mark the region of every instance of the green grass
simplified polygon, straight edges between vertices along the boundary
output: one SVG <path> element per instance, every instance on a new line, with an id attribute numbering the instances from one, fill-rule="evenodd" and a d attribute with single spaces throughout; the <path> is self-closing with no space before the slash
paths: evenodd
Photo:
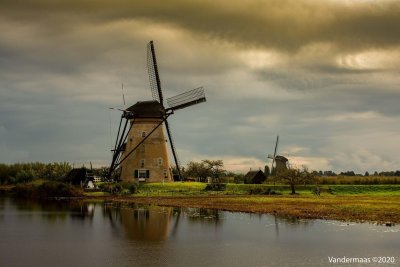
<path id="1" fill-rule="evenodd" d="M 201 194 L 205 192 L 204 190 L 206 186 L 206 183 L 192 182 L 187 182 L 183 183 L 179 182 L 173 183 L 140 183 L 138 188 L 138 192 L 134 195 L 143 196 L 161 196 L 170 195 L 168 196 L 175 195 L 197 195 Z"/>
<path id="2" fill-rule="evenodd" d="M 396 195 L 400 196 L 400 185 L 332 185 L 328 186 L 324 186 L 322 187 L 330 188 L 333 195 L 370 195 L 385 196 L 383 195 L 391 196 Z"/>
<path id="3" fill-rule="evenodd" d="M 394 176 L 346 176 L 338 175 L 340 176 L 323 177 L 325 176 L 319 177 L 317 178 L 320 184 L 331 185 L 370 185 L 377 184 L 375 185 L 382 184 L 400 184 L 400 177 Z"/>
<path id="4" fill-rule="evenodd" d="M 289 185 L 275 185 L 275 186 L 268 184 L 234 184 L 232 183 L 226 184 L 226 190 L 222 191 L 205 191 L 206 184 L 197 182 L 187 182 L 183 183 L 177 182 L 175 183 L 143 183 L 139 185 L 138 190 L 137 196 L 184 196 L 211 195 L 245 195 L 249 194 L 249 191 L 255 188 L 261 188 L 265 190 L 269 188 L 274 191 L 285 195 L 289 195 L 291 193 Z M 313 195 L 312 190 L 315 186 L 296 186 L 296 192 L 302 195 Z"/>
<path id="5" fill-rule="evenodd" d="M 258 188 L 266 189 L 269 188 L 274 191 L 284 195 L 290 195 L 291 191 L 288 185 L 254 184 L 236 184 L 230 183 L 226 185 L 226 191 L 205 191 L 206 184 L 197 182 L 187 182 L 183 183 L 177 182 L 175 183 L 143 183 L 139 185 L 137 196 L 187 196 L 210 195 L 247 195 L 251 189 Z M 393 196 L 400 195 L 400 185 L 321 185 L 321 195 L 372 195 L 383 196 L 387 195 Z M 313 196 L 314 185 L 303 185 L 299 186 L 296 186 L 296 193 L 303 196 Z"/>

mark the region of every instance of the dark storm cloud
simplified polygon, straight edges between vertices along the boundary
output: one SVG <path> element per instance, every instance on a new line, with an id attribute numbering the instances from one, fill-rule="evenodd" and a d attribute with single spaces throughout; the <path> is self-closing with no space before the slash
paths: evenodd
<path id="1" fill-rule="evenodd" d="M 2 16 L 11 17 L 16 20 L 27 21 L 32 20 L 45 26 L 43 30 L 60 34 L 72 26 L 74 21 L 91 20 L 95 22 L 126 19 L 139 19 L 173 24 L 192 32 L 213 38 L 224 39 L 228 41 L 247 46 L 265 47 L 285 51 L 295 51 L 311 43 L 328 42 L 343 50 L 355 50 L 398 46 L 400 33 L 400 3 L 396 1 L 357 2 L 350 4 L 343 1 L 318 1 L 308 0 L 236 1 L 185 1 L 180 0 L 164 1 L 133 1 L 127 0 L 111 1 L 67 0 L 57 1 L 31 0 L 19 1 L 2 1 Z"/>

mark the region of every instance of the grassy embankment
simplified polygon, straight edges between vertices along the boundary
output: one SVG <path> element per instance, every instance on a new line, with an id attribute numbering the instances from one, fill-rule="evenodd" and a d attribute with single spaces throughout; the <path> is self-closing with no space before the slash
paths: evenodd
<path id="1" fill-rule="evenodd" d="M 277 215 L 304 218 L 335 219 L 340 220 L 400 223 L 400 185 L 321 185 L 321 196 L 314 195 L 312 190 L 315 186 L 297 186 L 298 195 L 290 195 L 290 188 L 284 184 L 275 186 L 266 184 L 260 185 L 228 184 L 225 191 L 203 191 L 206 185 L 201 183 L 153 183 L 151 184 L 141 184 L 138 189 L 138 193 L 127 197 L 105 197 L 109 200 L 121 202 L 133 202 L 147 204 L 204 208 L 214 208 L 231 211 L 253 212 L 260 213 L 272 213 Z M 255 188 L 272 189 L 282 195 L 249 195 L 249 191 Z"/>
<path id="2" fill-rule="evenodd" d="M 282 185 L 262 184 L 257 185 L 253 184 L 227 184 L 225 191 L 205 191 L 206 183 L 186 182 L 184 183 L 153 183 L 139 184 L 138 191 L 134 196 L 193 196 L 226 195 L 248 195 L 252 190 L 259 189 L 265 190 L 270 189 L 279 194 L 286 195 L 290 195 L 290 189 L 288 185 Z M 380 185 L 321 185 L 321 196 L 340 195 L 357 195 L 380 196 L 400 196 L 400 185 Z M 315 189 L 315 185 L 308 185 L 304 186 L 296 186 L 296 192 L 302 196 L 314 196 L 313 190 Z"/>
<path id="3" fill-rule="evenodd" d="M 101 192 L 85 193 L 87 201 L 101 200 L 127 203 L 132 202 L 155 205 L 175 206 L 205 208 L 213 208 L 231 211 L 253 212 L 260 213 L 270 213 L 282 216 L 305 218 L 331 219 L 357 221 L 386 222 L 400 223 L 400 185 L 321 185 L 321 196 L 313 195 L 314 186 L 297 186 L 298 195 L 291 195 L 288 185 L 278 185 L 274 186 L 269 184 L 258 185 L 228 184 L 225 191 L 205 191 L 206 184 L 200 183 L 153 183 L 151 184 L 140 184 L 136 194 L 120 195 L 112 195 Z M 257 188 L 265 190 L 269 188 L 282 195 L 249 195 L 250 191 Z"/>

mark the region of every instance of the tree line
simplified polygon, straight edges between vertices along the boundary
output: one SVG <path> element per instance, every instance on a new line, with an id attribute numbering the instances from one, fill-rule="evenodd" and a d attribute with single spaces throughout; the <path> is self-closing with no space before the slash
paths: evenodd
<path id="1" fill-rule="evenodd" d="M 375 171 L 375 172 L 370 174 L 367 170 L 364 174 L 358 173 L 353 172 L 355 171 L 346 171 L 338 173 L 338 174 L 333 171 L 325 171 L 319 170 L 321 171 L 313 171 L 314 174 L 318 176 L 400 176 L 400 170 L 392 171 L 385 171 L 379 172 Z"/>
<path id="2" fill-rule="evenodd" d="M 14 184 L 31 182 L 38 179 L 41 179 L 53 181 L 60 181 L 65 178 L 68 173 L 72 170 L 72 166 L 66 162 L 45 163 L 35 162 L 30 163 L 26 163 L 4 164 L 0 164 L 0 184 Z"/>
<path id="3" fill-rule="evenodd" d="M 294 185 L 301 184 L 398 184 L 400 180 L 396 178 L 400 175 L 400 171 L 396 171 L 376 172 L 371 175 L 367 172 L 363 175 L 356 174 L 354 171 L 348 171 L 337 174 L 332 171 L 314 171 L 310 172 L 307 168 L 292 168 L 276 174 L 274 171 L 270 174 L 269 166 L 265 166 L 264 172 L 267 177 L 267 183 L 275 182 L 290 185 L 293 191 Z M 62 181 L 72 169 L 71 164 L 64 162 L 46 163 L 34 162 L 30 163 L 0 164 L 0 184 L 15 184 L 31 182 L 35 180 L 40 179 L 51 181 Z M 182 170 L 183 176 L 188 180 L 201 182 L 222 183 L 246 183 L 244 174 L 240 173 L 235 173 L 225 170 L 223 160 L 211 160 L 205 159 L 198 162 L 194 161 L 189 162 Z M 107 173 L 107 167 L 93 169 L 93 174 L 102 177 Z"/>

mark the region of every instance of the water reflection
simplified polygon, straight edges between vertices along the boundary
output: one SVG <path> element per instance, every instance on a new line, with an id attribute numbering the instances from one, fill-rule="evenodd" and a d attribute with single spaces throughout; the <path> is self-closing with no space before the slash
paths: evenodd
<path id="1" fill-rule="evenodd" d="M 107 221 L 112 231 L 113 235 L 130 240 L 143 241 L 164 241 L 171 237 L 176 237 L 182 223 L 190 225 L 191 224 L 204 227 L 213 228 L 215 233 L 219 233 L 219 228 L 222 228 L 225 221 L 224 216 L 225 212 L 213 209 L 172 207 L 163 207 L 151 205 L 136 204 L 106 203 L 93 203 L 82 201 L 37 201 L 13 199 L 9 199 L 11 205 L 15 207 L 24 217 L 33 217 L 38 216 L 50 223 L 65 221 L 68 219 L 75 221 L 92 222 L 96 213 Z M 241 219 L 252 221 L 256 218 L 260 221 L 265 220 L 265 216 L 274 218 L 264 227 L 274 226 L 275 232 L 275 236 L 279 239 L 280 227 L 286 227 L 303 228 L 312 227 L 313 221 L 294 218 L 273 216 L 261 214 L 241 213 L 236 213 L 241 215 Z M 4 209 L 6 198 L 0 198 L 0 210 Z M 0 220 L 4 218 L 4 213 L 0 213 Z"/>
<path id="2" fill-rule="evenodd" d="M 400 240 L 398 235 L 400 227 L 384 227 L 371 224 L 346 223 L 334 221 L 310 220 L 278 217 L 264 214 L 234 213 L 216 210 L 193 208 L 163 207 L 148 205 L 128 204 L 49 201 L 45 202 L 13 200 L 9 198 L 0 198 L 0 266 L 53 266 L 55 261 L 60 266 L 158 266 L 162 265 L 183 266 L 201 265 L 208 266 L 328 266 L 327 256 L 355 256 L 388 255 L 400 259 Z M 67 259 L 61 262 L 60 258 Z"/>
<path id="3" fill-rule="evenodd" d="M 147 206 L 135 204 L 128 206 L 113 205 L 109 204 L 104 206 L 103 212 L 105 217 L 109 219 L 111 226 L 118 232 L 123 228 L 125 235 L 125 237 L 131 240 L 146 241 L 161 241 L 167 239 L 169 235 L 169 226 L 173 213 L 173 208 L 169 207 Z"/>
<path id="4" fill-rule="evenodd" d="M 28 217 L 40 216 L 50 222 L 52 221 L 65 220 L 68 218 L 79 220 L 86 220 L 90 221 L 93 219 L 94 211 L 95 204 L 76 201 L 64 201 L 56 200 L 52 201 L 36 200 L 35 201 L 22 199 L 16 199 L 12 198 L 14 199 L 10 199 L 12 205 L 19 211 L 21 211 L 20 215 L 21 214 Z"/>

